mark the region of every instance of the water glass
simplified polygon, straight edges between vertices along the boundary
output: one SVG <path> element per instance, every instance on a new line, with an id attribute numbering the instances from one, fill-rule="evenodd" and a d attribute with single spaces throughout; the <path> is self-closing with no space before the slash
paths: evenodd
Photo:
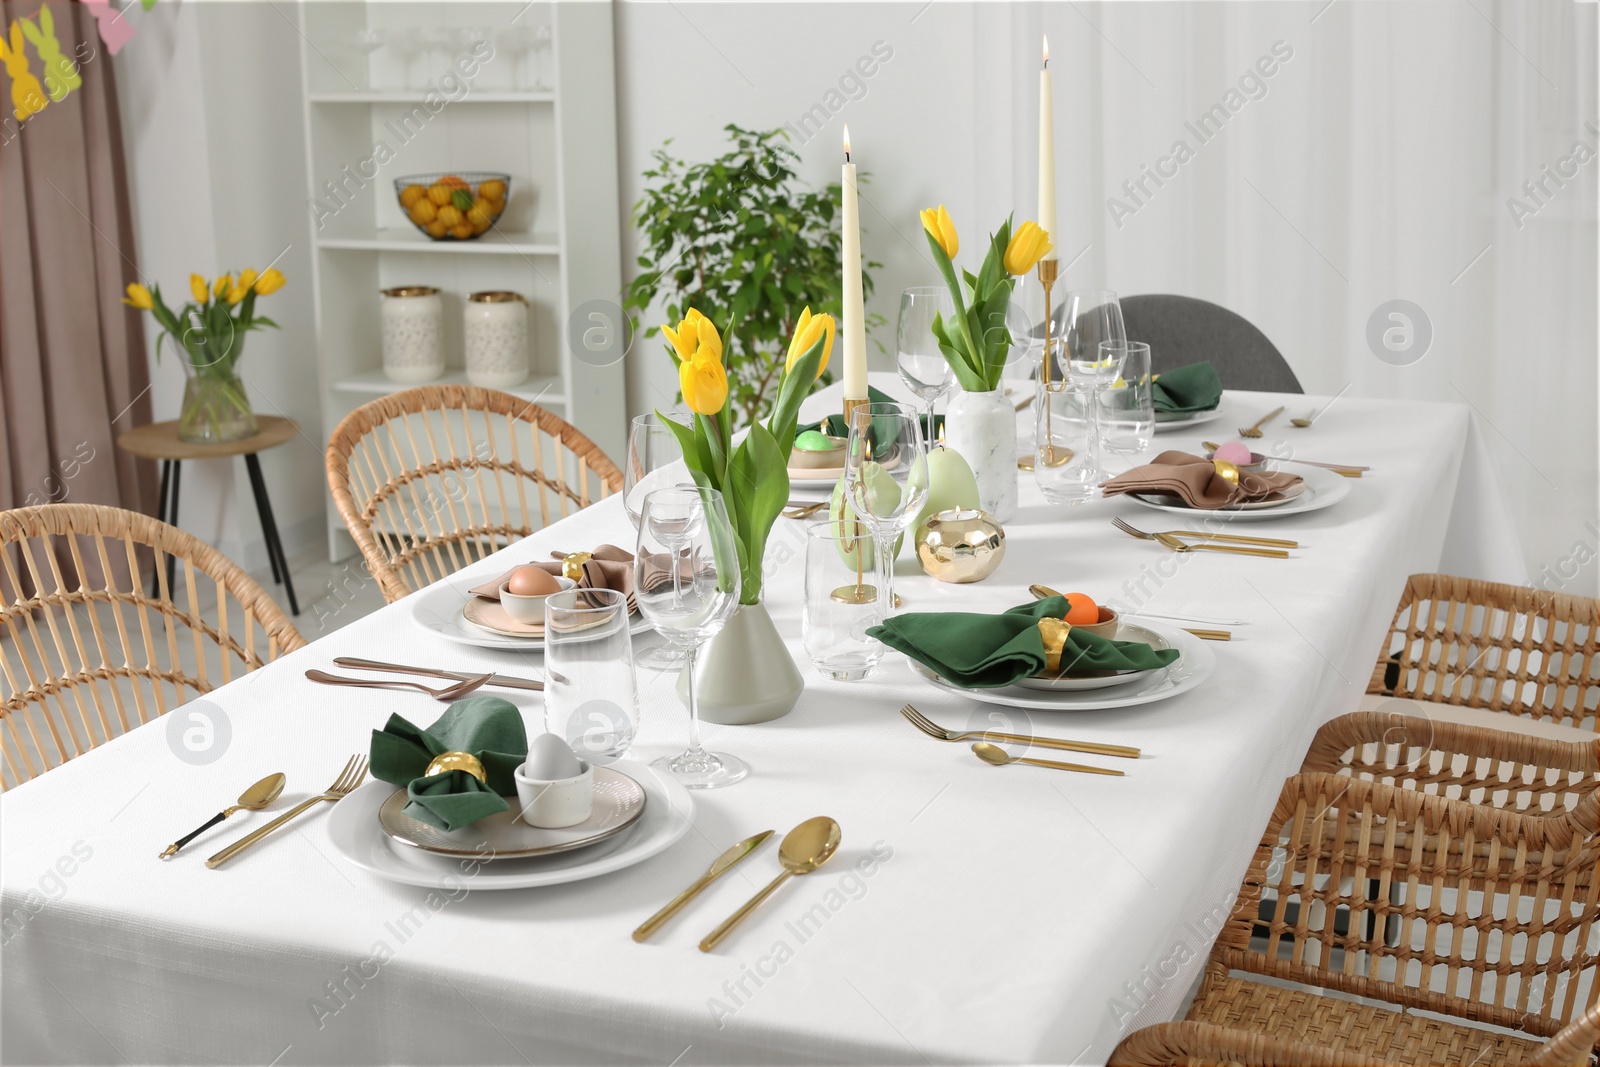
<path id="1" fill-rule="evenodd" d="M 1063 345 L 1070 374 L 1098 385 L 1107 385 L 1117 377 L 1117 368 L 1101 361 L 1100 344 L 1104 341 L 1126 341 L 1126 334 L 1120 303 L 1115 292 L 1108 290 L 1072 290 L 1067 293 L 1060 320 L 1052 323 L 1052 341 L 1059 337 Z"/>
<path id="2" fill-rule="evenodd" d="M 884 621 L 883 602 L 874 586 L 862 585 L 862 596 L 856 596 L 856 553 L 870 548 L 870 536 L 861 524 L 834 520 L 813 524 L 808 528 L 805 556 L 803 644 L 813 664 L 823 676 L 840 681 L 860 680 L 871 675 L 883 657 L 885 646 L 865 633 L 867 629 Z"/>
<path id="3" fill-rule="evenodd" d="M 626 754 L 638 729 L 639 711 L 626 595 L 614 589 L 577 588 L 552 594 L 545 599 L 545 701 L 546 729 L 562 737 L 586 762 L 606 764 Z"/>
<path id="4" fill-rule="evenodd" d="M 678 439 L 656 413 L 638 415 L 631 420 L 628 444 L 623 467 L 623 485 L 624 507 L 635 528 L 639 525 L 642 503 L 646 495 L 653 490 L 692 482 L 692 478 L 684 461 Z M 678 421 L 686 424 L 691 417 L 685 416 Z"/>
<path id="5" fill-rule="evenodd" d="M 1120 378 L 1099 393 L 1099 420 L 1102 447 L 1108 452 L 1124 455 L 1137 455 L 1150 447 L 1155 425 L 1149 344 L 1141 342 L 1107 340 L 1101 342 L 1102 362 L 1116 361 L 1120 367 Z"/>
<path id="6" fill-rule="evenodd" d="M 874 559 L 878 593 L 886 607 L 893 604 L 892 584 L 895 542 L 906 531 L 925 501 L 928 491 L 926 464 L 927 444 L 921 432 L 921 419 L 910 406 L 896 403 L 868 403 L 852 410 L 845 460 L 845 498 L 875 541 Z"/>
<path id="7" fill-rule="evenodd" d="M 1038 388 L 1035 422 L 1036 442 L 1034 461 L 1035 478 L 1046 500 L 1052 503 L 1075 505 L 1095 498 L 1102 479 L 1096 455 L 1098 445 L 1095 422 L 1095 391 L 1092 386 L 1068 382 L 1056 382 L 1047 387 L 1041 382 Z"/>
<path id="8" fill-rule="evenodd" d="M 940 315 L 947 324 L 953 322 L 954 306 L 948 290 L 942 286 L 919 286 L 902 290 L 897 328 L 897 364 L 901 379 L 925 405 L 925 430 L 932 437 L 934 405 L 950 388 L 953 382 L 953 371 L 943 353 L 933 332 L 934 319 Z"/>

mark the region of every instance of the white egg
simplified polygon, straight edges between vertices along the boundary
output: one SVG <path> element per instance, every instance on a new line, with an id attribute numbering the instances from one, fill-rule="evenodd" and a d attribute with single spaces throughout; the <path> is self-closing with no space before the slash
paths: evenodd
<path id="1" fill-rule="evenodd" d="M 583 764 L 565 740 L 553 733 L 543 733 L 534 738 L 530 746 L 523 772 L 525 777 L 543 781 L 557 781 L 576 777 L 583 772 Z"/>

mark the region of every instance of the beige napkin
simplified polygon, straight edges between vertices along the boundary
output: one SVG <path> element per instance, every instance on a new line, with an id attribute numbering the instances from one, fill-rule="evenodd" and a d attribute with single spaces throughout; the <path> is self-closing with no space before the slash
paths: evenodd
<path id="1" fill-rule="evenodd" d="M 592 588 L 613 589 L 626 594 L 629 612 L 637 611 L 634 595 L 633 567 L 634 557 L 632 553 L 613 545 L 605 544 L 594 549 L 591 558 L 583 563 L 583 576 L 578 583 L 579 588 Z M 499 588 L 510 578 L 509 570 L 492 581 L 471 588 L 468 593 L 485 599 L 499 601 Z M 559 577 L 562 573 L 562 563 L 565 553 L 553 553 L 554 562 L 532 562 L 533 566 Z"/>
<path id="2" fill-rule="evenodd" d="M 1102 484 L 1101 488 L 1106 496 L 1132 492 L 1147 493 L 1157 492 L 1176 495 L 1191 507 L 1198 509 L 1215 509 L 1230 505 L 1261 500 L 1301 484 L 1302 478 L 1293 474 L 1239 471 L 1239 486 L 1235 488 L 1216 473 L 1213 463 L 1205 458 L 1172 450 L 1161 453 L 1149 464 L 1132 469 Z"/>

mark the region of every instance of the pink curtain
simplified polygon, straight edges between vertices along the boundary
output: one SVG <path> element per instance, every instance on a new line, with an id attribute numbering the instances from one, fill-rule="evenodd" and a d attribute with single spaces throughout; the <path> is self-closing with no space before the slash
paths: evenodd
<path id="1" fill-rule="evenodd" d="M 154 465 L 119 452 L 113 443 L 119 434 L 151 419 L 143 314 L 120 302 L 126 285 L 138 278 L 112 58 L 100 44 L 89 9 L 83 3 L 0 0 L 5 32 L 22 16 L 38 27 L 45 7 L 61 54 L 76 63 L 82 85 L 20 121 L 13 94 L 15 58 L 0 81 L 0 509 L 66 501 L 114 505 L 154 515 L 157 491 Z M 24 41 L 29 74 L 44 86 L 47 72 L 35 42 Z"/>

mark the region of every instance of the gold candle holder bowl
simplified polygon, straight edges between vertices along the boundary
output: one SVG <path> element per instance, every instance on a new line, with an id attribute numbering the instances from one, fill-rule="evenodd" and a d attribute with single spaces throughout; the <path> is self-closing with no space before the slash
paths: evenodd
<path id="1" fill-rule="evenodd" d="M 916 556 L 925 573 L 938 580 L 955 584 L 977 582 L 989 577 L 998 567 L 1005 554 L 1005 535 L 1000 523 L 990 514 L 981 510 L 957 508 L 939 512 L 929 517 L 918 528 L 914 539 Z"/>
<path id="2" fill-rule="evenodd" d="M 470 753 L 459 751 L 449 751 L 432 758 L 425 771 L 424 778 L 456 770 L 464 771 L 486 785 L 486 771 L 479 759 Z"/>

